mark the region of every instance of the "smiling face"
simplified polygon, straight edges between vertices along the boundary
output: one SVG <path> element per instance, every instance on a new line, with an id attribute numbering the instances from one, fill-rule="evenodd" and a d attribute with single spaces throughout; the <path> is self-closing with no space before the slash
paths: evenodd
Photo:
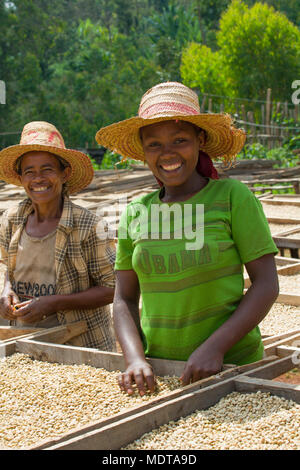
<path id="1" fill-rule="evenodd" d="M 143 127 L 141 130 L 142 143 L 146 161 L 153 174 L 167 187 L 184 187 L 186 191 L 192 182 L 199 178 L 196 168 L 199 153 L 200 145 L 204 140 L 204 135 L 203 131 L 198 133 L 195 127 L 190 123 L 183 121 L 165 121 Z"/>
<path id="2" fill-rule="evenodd" d="M 61 200 L 63 185 L 67 180 L 71 171 L 70 167 L 62 168 L 62 165 L 56 156 L 48 152 L 40 151 L 33 151 L 27 153 L 22 156 L 20 166 L 20 181 L 30 199 L 36 204 L 49 203 L 55 201 L 59 204 Z"/>

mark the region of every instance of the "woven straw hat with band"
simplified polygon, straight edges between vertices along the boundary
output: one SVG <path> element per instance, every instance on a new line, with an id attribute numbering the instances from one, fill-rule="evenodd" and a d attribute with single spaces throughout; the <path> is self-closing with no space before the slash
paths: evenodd
<path id="1" fill-rule="evenodd" d="M 35 151 L 47 151 L 59 157 L 71 167 L 71 174 L 66 184 L 69 195 L 78 192 L 90 184 L 93 178 L 94 172 L 92 164 L 89 157 L 82 152 L 66 148 L 64 141 L 62 136 L 55 126 L 47 122 L 39 121 L 34 121 L 25 125 L 21 135 L 20 144 L 8 147 L 4 149 L 0 152 L 0 178 L 8 183 L 21 186 L 16 166 L 16 162 L 19 157 L 28 152 Z"/>
<path id="2" fill-rule="evenodd" d="M 143 95 L 139 107 L 138 116 L 101 128 L 96 135 L 96 141 L 101 145 L 125 157 L 143 161 L 145 159 L 139 132 L 142 127 L 166 120 L 181 120 L 190 122 L 206 131 L 206 143 L 200 148 L 213 159 L 220 158 L 226 163 L 230 163 L 243 147 L 246 137 L 245 132 L 234 127 L 230 114 L 219 114 L 201 113 L 197 94 L 183 84 L 176 82 L 166 82 L 154 86 Z"/>

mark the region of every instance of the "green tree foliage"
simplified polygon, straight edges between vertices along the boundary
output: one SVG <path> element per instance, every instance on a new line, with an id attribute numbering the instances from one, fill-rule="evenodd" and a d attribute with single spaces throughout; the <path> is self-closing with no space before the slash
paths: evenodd
<path id="1" fill-rule="evenodd" d="M 188 86 L 192 88 L 198 88 L 201 93 L 221 94 L 225 95 L 230 92 L 228 83 L 222 72 L 223 68 L 222 57 L 219 51 L 214 52 L 207 46 L 196 43 L 191 43 L 183 53 L 180 72 L 183 82 Z"/>
<path id="2" fill-rule="evenodd" d="M 8 32 L 12 28 L 14 20 L 5 7 L 5 0 L 0 0 L 0 22 L 2 31 Z M 2 80 L 4 78 L 3 73 L 5 65 L 7 59 L 7 51 L 9 47 L 9 37 L 5 34 L 0 34 L 0 68 L 2 76 Z"/>
<path id="3" fill-rule="evenodd" d="M 136 113 L 140 96 L 151 86 L 160 81 L 160 71 L 153 52 L 146 54 L 147 41 L 139 42 L 135 33 L 131 35 L 122 34 L 117 27 L 123 16 L 116 17 L 117 6 L 122 7 L 121 0 L 118 5 L 110 0 L 96 0 L 87 2 L 87 16 L 92 15 L 99 19 L 96 24 L 89 19 L 79 20 L 84 1 L 72 2 L 74 8 L 70 8 L 70 2 L 38 0 L 16 0 L 8 6 L 3 1 L 0 5 L 1 26 L 5 25 L 6 31 L 0 39 L 1 80 L 5 80 L 7 87 L 7 104 L 0 108 L 0 132 L 6 131 L 21 130 L 25 123 L 34 120 L 46 120 L 52 122 L 61 130 L 69 145 L 83 147 L 87 144 L 95 146 L 94 134 L 98 128 L 115 120 L 122 119 Z M 13 144 L 19 137 L 15 135 L 1 137 L 0 146 Z M 141 2 L 136 0 L 134 13 Z M 133 14 L 133 18 L 137 19 L 137 14 Z"/>
<path id="4" fill-rule="evenodd" d="M 295 80 L 300 74 L 296 66 L 299 30 L 288 22 L 284 16 L 276 15 L 269 5 L 284 12 L 297 26 L 299 18 L 298 0 L 265 0 L 264 10 L 257 10 L 252 0 L 230 6 L 230 0 L 64 0 L 0 0 L 0 79 L 6 82 L 6 105 L 0 105 L 0 134 L 23 130 L 24 123 L 34 120 L 49 120 L 62 131 L 67 145 L 76 147 L 95 146 L 94 134 L 100 127 L 136 114 L 141 95 L 150 87 L 163 80 L 183 80 L 192 87 L 198 87 L 204 92 L 220 94 L 242 94 L 247 97 L 263 95 L 268 86 L 286 96 L 291 74 Z M 19 135 L 0 135 L 0 148 L 16 143 Z M 220 18 L 222 14 L 221 29 L 218 34 Z"/>
<path id="5" fill-rule="evenodd" d="M 217 48 L 216 41 L 216 33 L 219 27 L 219 22 L 221 14 L 225 11 L 230 4 L 231 0 L 192 0 L 192 7 L 195 15 L 197 16 L 199 27 L 201 31 L 202 39 L 202 43 L 210 47 L 214 50 Z"/>
<path id="6" fill-rule="evenodd" d="M 261 3 L 265 3 L 268 5 L 272 6 L 278 11 L 279 11 L 287 16 L 287 18 L 299 27 L 300 27 L 300 9 L 299 0 L 261 0 Z M 247 0 L 246 2 L 249 6 L 253 6 L 256 2 L 256 0 Z"/>
<path id="7" fill-rule="evenodd" d="M 300 73 L 300 31 L 282 14 L 265 4 L 257 3 L 250 9 L 246 4 L 239 0 L 233 0 L 232 4 L 222 17 L 220 23 L 220 29 L 217 35 L 218 44 L 226 67 L 226 75 L 234 87 L 237 95 L 264 99 L 267 88 L 271 88 L 274 97 L 280 101 L 290 99 L 291 91 L 291 84 Z"/>
<path id="8" fill-rule="evenodd" d="M 157 64 L 166 72 L 164 79 L 173 80 L 180 80 L 180 64 L 182 49 L 191 41 L 201 42 L 201 33 L 197 17 L 193 12 L 193 8 L 179 5 L 174 1 L 170 1 L 168 5 L 159 12 L 144 20 L 144 27 L 148 34 L 156 51 Z"/>
<path id="9" fill-rule="evenodd" d="M 149 27 L 149 34 L 153 42 L 156 43 L 163 35 L 173 41 L 175 47 L 180 50 L 187 42 L 194 41 L 201 41 L 201 35 L 198 22 L 197 17 L 193 15 L 192 8 L 181 5 L 177 5 L 175 1 L 170 1 L 168 6 L 164 8 L 162 12 L 153 14 L 145 24 L 152 27 L 152 31 Z"/>
<path id="10" fill-rule="evenodd" d="M 282 14 L 265 4 L 257 3 L 250 9 L 242 0 L 233 0 L 230 6 L 223 14 L 220 21 L 220 28 L 217 34 L 217 41 L 219 49 L 215 52 L 203 46 L 192 44 L 185 50 L 182 56 L 181 72 L 183 80 L 187 85 L 199 87 L 202 92 L 218 94 L 225 94 L 256 99 L 265 99 L 267 87 L 272 89 L 273 98 L 281 101 L 290 100 L 291 92 L 291 84 L 300 73 L 300 30 Z"/>
<path id="11" fill-rule="evenodd" d="M 114 121 L 123 119 L 136 114 L 140 97 L 147 89 L 160 80 L 157 64 L 139 55 L 138 48 L 127 36 L 120 33 L 115 29 L 109 30 L 103 27 L 94 25 L 90 20 L 85 20 L 77 29 L 75 42 L 66 53 L 62 62 L 53 66 L 53 75 L 49 85 L 51 90 L 56 93 L 53 119 L 57 119 L 59 127 L 65 129 L 65 133 L 75 145 L 83 147 L 88 142 L 90 147 L 95 145 L 94 136 L 99 127 L 107 125 Z"/>
<path id="12" fill-rule="evenodd" d="M 60 60 L 61 53 L 73 39 L 71 33 L 67 28 L 67 24 L 60 16 L 65 3 L 57 0 L 50 3 L 43 0 L 16 0 L 12 2 L 2 2 L 1 10 L 8 21 L 0 26 L 3 30 L 1 37 L 5 44 L 3 48 L 5 59 L 1 64 L 0 79 L 5 80 L 7 93 L 6 98 L 7 105 L 0 108 L 0 132 L 20 130 L 26 122 L 40 118 L 47 119 L 52 97 L 48 95 L 48 82 L 51 77 L 51 67 L 55 62 Z M 1 140 L 2 145 L 8 145 L 15 142 L 17 136 L 8 136 Z"/>

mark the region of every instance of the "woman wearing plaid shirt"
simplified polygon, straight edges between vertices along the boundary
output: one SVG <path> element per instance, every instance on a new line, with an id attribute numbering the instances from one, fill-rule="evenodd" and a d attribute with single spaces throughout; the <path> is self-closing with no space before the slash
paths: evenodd
<path id="1" fill-rule="evenodd" d="M 116 349 L 109 305 L 113 301 L 114 286 L 114 276 L 113 269 L 115 253 L 113 240 L 100 238 L 97 234 L 97 225 L 99 221 L 93 213 L 72 203 L 67 195 L 80 191 L 92 181 L 93 169 L 89 158 L 84 154 L 74 150 L 66 149 L 61 135 L 53 125 L 43 122 L 32 122 L 24 127 L 20 144 L 6 148 L 0 152 L 0 179 L 24 187 L 28 197 L 3 214 L 0 232 L 0 243 L 2 259 L 7 266 L 6 280 L 0 301 L 0 316 L 16 325 L 47 327 L 83 320 L 87 321 L 87 331 L 69 342 L 74 345 L 112 351 Z"/>

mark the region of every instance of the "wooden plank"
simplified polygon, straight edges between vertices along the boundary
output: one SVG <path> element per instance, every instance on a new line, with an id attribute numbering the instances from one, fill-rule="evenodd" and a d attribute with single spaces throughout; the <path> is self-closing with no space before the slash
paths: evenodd
<path id="1" fill-rule="evenodd" d="M 8 343 L 12 342 L 10 341 L 15 341 L 17 339 L 19 340 L 25 338 L 23 339 L 34 337 L 32 333 L 26 334 L 22 335 L 6 339 L 7 340 L 0 341 L 0 345 L 1 343 L 2 345 Z"/>
<path id="2" fill-rule="evenodd" d="M 300 204 L 300 201 L 298 200 L 293 200 L 285 201 L 287 200 L 282 200 L 278 198 L 279 199 L 266 199 L 264 202 L 264 204 L 269 205 L 282 206 L 280 205 L 298 206 L 299 208 Z"/>
<path id="3" fill-rule="evenodd" d="M 98 349 L 86 348 L 75 346 L 56 344 L 27 339 L 16 342 L 18 351 L 31 356 L 38 360 L 68 364 L 87 364 L 96 367 L 102 367 L 110 371 L 118 370 L 125 371 L 125 363 L 123 355 L 119 353 L 100 351 Z M 147 359 L 152 366 L 157 375 L 171 375 L 180 376 L 183 370 L 185 363 L 184 361 L 175 361 L 151 358 Z"/>
<path id="4" fill-rule="evenodd" d="M 245 169 L 246 170 L 243 176 L 243 182 L 248 182 L 254 180 L 253 175 L 257 174 L 256 170 L 258 170 L 264 174 L 264 178 L 266 178 L 266 170 L 268 175 L 273 170 L 273 166 L 278 163 L 278 159 L 269 160 L 271 159 L 260 159 L 256 160 L 244 159 L 237 159 L 233 167 L 229 167 L 227 171 L 229 173 L 233 172 L 238 174 L 240 171 L 241 175 Z M 215 164 L 216 168 L 224 168 L 224 164 L 220 162 Z M 251 170 L 250 172 L 247 170 Z"/>
<path id="5" fill-rule="evenodd" d="M 16 341 L 16 345 L 17 351 L 31 356 L 38 360 L 68 364 L 87 364 L 96 367 L 102 367 L 110 371 L 118 370 L 125 371 L 125 363 L 123 355 L 119 353 L 100 351 L 98 349 L 84 348 L 73 346 L 66 346 L 58 344 L 53 344 L 39 341 L 35 338 L 34 340 L 28 339 Z M 185 365 L 185 361 L 178 361 L 150 358 L 146 359 L 151 365 L 156 375 L 163 376 L 167 375 L 179 377 L 182 373 Z M 259 364 L 263 364 L 267 361 L 275 359 L 273 358 L 266 358 L 260 361 L 242 366 L 224 366 L 224 370 L 219 375 L 221 378 L 228 370 L 236 374 L 241 373 L 242 371 L 257 367 Z"/>
<path id="6" fill-rule="evenodd" d="M 300 195 L 298 194 L 292 194 L 288 193 L 290 194 L 286 194 L 274 195 L 274 194 L 272 195 L 274 200 L 276 200 L 277 197 L 280 197 L 280 199 L 285 199 L 287 204 L 289 203 L 289 200 L 295 200 L 299 201 L 300 199 Z M 295 179 L 288 180 L 294 183 L 298 183 L 299 182 L 299 178 Z M 280 180 L 283 181 L 285 180 Z"/>
<path id="7" fill-rule="evenodd" d="M 11 340 L 13 341 L 3 343 L 1 344 L 0 342 L 0 358 L 4 358 L 16 352 L 16 344 L 15 340 Z"/>
<path id="8" fill-rule="evenodd" d="M 218 377 L 225 372 L 230 371 L 233 377 L 233 375 L 237 375 L 244 372 L 244 371 L 251 370 L 261 365 L 274 361 L 278 359 L 278 356 L 274 355 L 269 355 L 258 361 L 252 363 L 246 364 L 239 366 L 235 364 L 223 364 L 222 371 L 218 374 L 217 375 Z M 225 377 L 229 377 L 229 375 L 227 376 Z"/>
<path id="9" fill-rule="evenodd" d="M 205 108 L 207 97 L 206 93 L 205 95 L 204 93 L 203 96 L 200 109 L 201 109 L 201 113 L 204 113 L 205 112 Z"/>
<path id="10" fill-rule="evenodd" d="M 291 229 L 285 231 L 279 232 L 275 235 L 280 236 L 282 237 L 283 236 L 289 235 L 294 233 L 298 233 L 296 232 L 300 231 L 300 225 L 297 225 L 297 226 Z"/>
<path id="11" fill-rule="evenodd" d="M 300 219 L 298 218 L 294 218 L 288 217 L 290 218 L 278 217 L 268 217 L 267 215 L 267 218 L 268 222 L 282 224 L 295 224 L 299 225 L 300 223 Z"/>
<path id="12" fill-rule="evenodd" d="M 284 266 L 292 264 L 297 264 L 297 266 L 300 262 L 299 260 L 287 257 L 283 257 L 278 255 L 276 256 L 275 257 L 276 265 L 280 266 Z"/>
<path id="13" fill-rule="evenodd" d="M 287 305 L 299 306 L 300 304 L 300 295 L 293 294 L 285 292 L 283 292 L 279 294 L 276 300 L 277 303 L 281 303 Z"/>
<path id="14" fill-rule="evenodd" d="M 262 341 L 264 345 L 265 346 L 271 344 L 273 344 L 282 339 L 288 338 L 297 334 L 300 334 L 300 329 L 294 329 L 296 330 L 291 330 L 287 332 L 269 336 L 265 337 Z"/>
<path id="15" fill-rule="evenodd" d="M 284 358 L 289 356 L 293 356 L 293 361 L 294 367 L 299 367 L 300 359 L 300 347 L 288 346 L 282 345 L 284 346 L 278 346 L 276 349 L 276 354 L 277 352 L 279 358 Z"/>
<path id="16" fill-rule="evenodd" d="M 67 346 L 59 344 L 54 344 L 45 342 L 35 341 L 28 339 L 16 340 L 16 348 L 18 352 L 28 354 L 35 359 L 52 363 L 52 362 L 67 364 L 87 364 L 96 367 L 103 367 L 109 371 L 118 370 L 125 370 L 125 364 L 122 355 L 118 353 L 111 353 L 97 350 L 97 349 L 79 347 L 77 346 Z"/>
<path id="17" fill-rule="evenodd" d="M 263 200 L 269 198 L 272 194 L 273 193 L 269 191 L 260 195 L 256 195 L 257 198 L 262 200 L 263 198 Z"/>
<path id="18" fill-rule="evenodd" d="M 246 364 L 239 366 L 237 366 L 233 364 L 224 365 L 224 369 L 226 373 L 227 370 L 231 373 L 226 374 L 223 372 L 217 375 L 221 378 L 222 377 L 230 378 L 229 377 L 236 375 L 243 374 L 249 371 L 275 361 L 279 359 L 277 355 L 269 355 L 260 360 L 253 363 Z"/>
<path id="19" fill-rule="evenodd" d="M 296 263 L 294 263 L 287 266 L 282 266 L 278 268 L 277 269 L 277 274 L 282 275 L 291 275 L 300 272 L 300 262 Z"/>
<path id="20" fill-rule="evenodd" d="M 300 272 L 300 263 L 298 262 L 299 263 L 292 264 L 288 266 L 284 266 L 277 268 L 277 274 L 280 275 L 291 275 L 296 274 Z M 248 289 L 251 285 L 251 281 L 248 275 L 244 275 L 244 287 Z M 288 294 L 287 292 L 287 295 L 296 295 L 298 298 L 297 294 Z M 283 293 L 279 295 L 284 295 L 284 293 Z M 279 302 L 278 300 L 277 298 L 277 302 Z M 298 300 L 296 299 L 296 303 Z M 294 300 L 295 300 L 295 299 L 291 299 Z"/>
<path id="21" fill-rule="evenodd" d="M 272 185 L 284 183 L 295 183 L 299 182 L 299 178 L 268 178 L 266 174 L 265 179 L 261 178 L 257 179 L 245 179 L 240 181 L 244 183 L 245 184 L 268 184 Z M 281 194 L 279 195 L 274 195 L 269 199 L 273 199 L 280 198 L 278 199 L 290 198 L 294 199 L 299 200 L 299 196 L 296 194 Z"/>
<path id="22" fill-rule="evenodd" d="M 289 186 L 268 186 L 252 187 L 248 188 L 253 192 L 257 192 L 266 191 L 272 190 L 270 191 L 287 190 L 291 189 L 294 187 L 291 185 L 287 185 Z M 270 201 L 269 200 L 269 199 L 264 200 L 264 202 Z M 270 194 L 269 191 L 268 194 Z"/>
<path id="23" fill-rule="evenodd" d="M 297 243 L 300 241 L 300 230 L 298 226 L 297 230 L 293 231 L 291 229 L 290 233 L 284 233 L 280 232 L 273 235 L 273 239 L 278 238 L 282 241 L 285 240 L 291 241 L 292 240 Z M 294 235 L 293 237 L 289 237 L 290 235 Z"/>
<path id="24" fill-rule="evenodd" d="M 234 380 L 236 391 L 243 393 L 252 393 L 257 391 L 268 392 L 273 394 L 295 402 L 296 403 L 300 403 L 300 385 L 293 385 L 285 383 L 268 380 L 254 378 L 248 377 L 239 377 Z"/>
<path id="25" fill-rule="evenodd" d="M 300 239 L 294 239 L 282 237 L 274 236 L 273 235 L 273 239 L 278 248 L 298 249 L 300 248 Z"/>
<path id="26" fill-rule="evenodd" d="M 278 376 L 289 371 L 295 367 L 293 353 L 287 356 L 279 359 L 275 361 L 273 361 L 269 364 L 264 365 L 251 370 L 244 374 L 241 375 L 246 376 L 265 379 L 273 379 Z M 279 350 L 280 346 L 277 349 Z"/>
<path id="27" fill-rule="evenodd" d="M 278 346 L 285 345 L 292 345 L 292 343 L 296 341 L 300 341 L 300 334 L 298 331 L 296 334 L 289 336 L 285 338 L 282 338 L 275 342 L 271 344 L 265 346 L 264 350 L 266 355 L 272 355 L 276 354 L 276 349 Z"/>
<path id="28" fill-rule="evenodd" d="M 152 430 L 172 420 L 175 420 L 188 415 L 197 409 L 205 409 L 217 403 L 221 398 L 235 390 L 234 379 L 229 379 L 222 382 L 188 394 L 151 408 L 147 410 L 133 414 L 133 415 L 114 423 L 60 443 L 44 448 L 46 450 L 115 450 L 125 446 L 139 437 L 143 434 Z"/>
<path id="29" fill-rule="evenodd" d="M 59 327 L 48 328 L 43 331 L 40 331 L 33 336 L 27 339 L 35 339 L 38 341 L 42 341 L 54 343 L 59 344 L 63 344 L 75 337 L 87 331 L 87 321 L 79 321 L 73 323 L 57 326 Z"/>
<path id="30" fill-rule="evenodd" d="M 8 327 L 4 326 L 0 327 L 2 335 L 6 337 L 7 339 L 0 341 L 0 344 L 3 345 L 9 343 L 13 340 L 30 339 L 38 338 L 41 341 L 51 341 L 52 343 L 63 344 L 73 338 L 86 331 L 87 331 L 87 324 L 84 320 L 80 322 L 73 322 L 75 324 L 61 325 L 57 327 L 49 328 L 37 328 L 35 329 L 31 328 L 25 329 L 22 327 L 19 328 L 15 327 Z"/>
<path id="31" fill-rule="evenodd" d="M 35 332 L 40 331 L 40 328 L 21 327 L 7 326 L 1 326 L 0 329 L 0 341 L 3 341 L 8 339 L 15 338 L 20 336 L 29 335 Z"/>
<path id="32" fill-rule="evenodd" d="M 69 328 L 68 329 L 68 325 L 60 325 L 60 326 L 47 329 L 37 329 L 37 331 L 33 333 L 10 338 L 6 340 L 0 341 L 0 357 L 5 357 L 10 355 L 17 351 L 16 340 L 20 341 L 24 339 L 33 340 L 37 337 L 42 339 L 47 338 L 52 342 L 56 339 L 58 342 L 68 340 L 77 335 L 78 331 L 82 331 L 85 322 L 75 322 L 80 324 L 75 327 Z"/>
<path id="33" fill-rule="evenodd" d="M 269 88 L 267 89 L 266 102 L 266 113 L 265 117 L 266 121 L 266 131 L 267 135 L 271 135 L 270 120 L 271 122 L 271 95 L 272 91 L 271 88 Z"/>
<path id="34" fill-rule="evenodd" d="M 276 266 L 278 275 L 291 275 L 300 272 L 300 261 L 299 259 L 295 259 L 282 257 L 283 260 L 289 260 L 286 262 L 290 264 L 282 264 L 285 262 L 279 261 L 278 261 L 277 257 L 275 257 L 276 265 L 279 264 L 279 266 Z M 251 281 L 247 273 L 244 276 L 244 284 L 245 288 L 246 288 L 250 287 L 251 283 Z"/>

